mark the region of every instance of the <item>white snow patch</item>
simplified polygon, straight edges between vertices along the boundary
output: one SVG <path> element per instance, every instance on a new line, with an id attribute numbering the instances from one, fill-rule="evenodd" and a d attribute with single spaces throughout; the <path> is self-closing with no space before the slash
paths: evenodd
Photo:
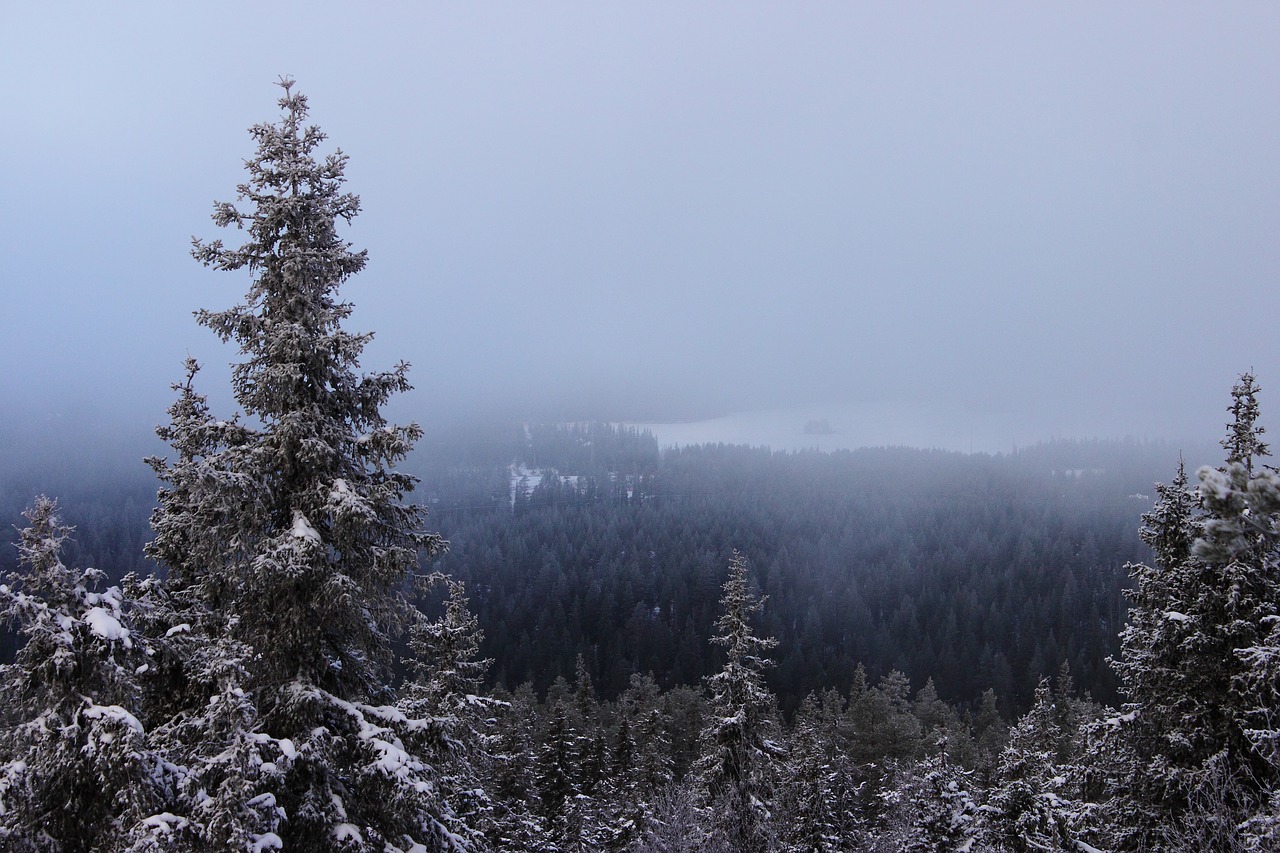
<path id="1" fill-rule="evenodd" d="M 301 510 L 293 509 L 293 520 L 291 532 L 291 536 L 315 543 L 320 543 L 321 537 Z"/>
<path id="2" fill-rule="evenodd" d="M 167 630 L 165 636 L 170 637 L 180 633 L 191 631 L 191 625 L 188 623 L 182 623 Z"/>
<path id="3" fill-rule="evenodd" d="M 1104 725 L 1114 728 L 1118 727 L 1123 723 L 1129 723 L 1134 721 L 1138 716 L 1138 711 L 1134 710 L 1124 714 L 1109 718 L 1104 721 Z"/>
<path id="4" fill-rule="evenodd" d="M 91 632 L 97 636 L 110 642 L 121 642 L 127 647 L 131 647 L 128 630 L 123 627 L 116 617 L 103 608 L 94 606 L 90 608 L 84 615 L 84 620 L 88 625 Z"/>
<path id="5" fill-rule="evenodd" d="M 141 822 L 154 835 L 168 835 L 174 831 L 186 828 L 189 824 L 188 819 L 166 812 L 144 818 Z"/>
<path id="6" fill-rule="evenodd" d="M 340 842 L 347 841 L 353 841 L 357 843 L 362 843 L 363 839 L 361 831 L 358 827 L 353 824 L 347 823 L 340 823 L 333 831 L 335 839 Z"/>
<path id="7" fill-rule="evenodd" d="M 90 719 L 99 719 L 113 721 L 121 723 L 139 734 L 143 734 L 144 730 L 142 725 L 136 717 L 119 705 L 110 705 L 106 706 L 95 704 L 86 697 L 82 697 L 88 705 L 83 712 L 84 716 Z"/>
<path id="8" fill-rule="evenodd" d="M 513 506 L 522 481 L 524 481 L 524 489 L 521 495 L 526 496 L 541 483 L 543 477 L 541 472 L 530 469 L 523 464 L 518 467 L 514 465 L 509 466 L 510 501 Z"/>
<path id="9" fill-rule="evenodd" d="M 265 850 L 279 850 L 284 848 L 282 839 L 275 832 L 268 832 L 266 833 L 252 836 L 252 840 L 250 848 L 251 853 L 261 853 Z"/>
<path id="10" fill-rule="evenodd" d="M 1186 622 L 1191 620 L 1191 617 L 1178 611 L 1171 610 L 1166 612 L 1162 615 L 1167 619 L 1178 622 Z"/>

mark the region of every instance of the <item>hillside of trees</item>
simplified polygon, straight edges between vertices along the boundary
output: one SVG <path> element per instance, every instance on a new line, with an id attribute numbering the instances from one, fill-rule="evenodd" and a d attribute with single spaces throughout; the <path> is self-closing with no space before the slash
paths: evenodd
<path id="1" fill-rule="evenodd" d="M 659 452 L 651 437 L 600 424 L 535 430 L 525 449 L 517 441 L 506 459 L 539 458 L 539 482 L 531 487 L 500 466 L 447 469 L 423 478 L 435 525 L 451 544 L 433 566 L 466 581 L 499 682 L 511 687 L 530 679 L 540 693 L 558 676 L 571 677 L 579 655 L 602 694 L 616 697 L 635 673 L 653 673 L 662 686 L 693 685 L 714 670 L 716 657 L 704 634 L 714 620 L 722 575 L 733 547 L 751 556 L 755 581 L 771 602 L 760 627 L 783 643 L 769 683 L 790 713 L 811 690 L 847 685 L 860 664 L 873 679 L 899 669 L 919 688 L 929 677 L 948 701 L 975 702 L 985 688 L 995 688 L 1005 712 L 1028 707 L 1039 679 L 1067 662 L 1080 685 L 1102 699 L 1114 701 L 1116 681 L 1104 659 L 1115 653 L 1124 617 L 1125 563 L 1146 558 L 1136 529 L 1154 480 L 1175 454 L 1167 448 L 1131 443 L 1057 443 L 998 458 L 893 448 L 831 453 L 776 453 L 744 447 L 706 446 Z M 650 450 L 630 453 L 628 464 L 590 463 L 584 449 L 627 443 Z"/>
<path id="2" fill-rule="evenodd" d="M 1193 474 L 1166 449 L 1134 443 L 1053 443 L 998 457 L 887 449 L 820 455 L 711 445 L 659 453 L 651 435 L 607 425 L 502 427 L 414 458 L 427 483 L 418 492 L 405 464 L 423 429 L 387 422 L 382 407 L 408 387 L 408 365 L 362 374 L 358 360 L 370 336 L 344 330 L 351 308 L 337 292 L 366 262 L 337 232 L 359 212 L 358 198 L 343 191 L 344 156 L 317 154 L 325 135 L 306 123 L 307 101 L 284 79 L 280 121 L 252 128 L 256 149 L 234 203 L 215 204 L 214 223 L 241 233 L 241 245 L 196 241 L 192 255 L 209 269 L 250 274 L 243 303 L 196 319 L 239 351 L 231 382 L 239 412 L 215 415 L 200 389 L 199 364 L 189 358 L 159 436 L 169 450 L 147 460 L 160 488 L 151 501 L 133 480 L 77 484 L 63 508 L 51 497 L 18 498 L 15 477 L 3 497 L 25 501 L 15 563 L 0 584 L 0 616 L 11 631 L 0 684 L 0 846 L 13 851 L 655 851 L 1263 851 L 1280 849 L 1280 473 L 1270 465 L 1252 373 L 1233 387 L 1221 464 Z M 1153 464 L 1170 478 L 1147 495 Z"/>
<path id="3" fill-rule="evenodd" d="M 847 686 L 859 665 L 875 680 L 894 670 L 907 674 L 916 690 L 931 678 L 943 699 L 968 708 L 991 687 L 1006 716 L 1027 710 L 1039 680 L 1066 663 L 1079 687 L 1101 701 L 1117 702 L 1116 676 L 1105 660 L 1116 653 L 1125 616 L 1126 563 L 1148 558 L 1138 534 L 1139 515 L 1151 504 L 1149 493 L 1176 450 L 1137 442 L 1056 442 L 997 457 L 891 448 L 825 453 L 779 453 L 739 446 L 700 446 L 660 452 L 651 435 L 607 424 L 512 426 L 482 440 L 422 447 L 406 465 L 423 477 L 414 497 L 430 507 L 431 527 L 449 541 L 449 549 L 421 566 L 463 580 L 485 636 L 483 655 L 496 661 L 488 683 L 514 689 L 527 680 L 542 695 L 557 677 L 572 677 L 580 656 L 600 695 L 615 699 L 637 673 L 652 675 L 661 687 L 695 686 L 717 666 L 705 632 L 715 618 L 724 567 L 734 547 L 751 556 L 755 584 L 771 601 L 760 628 L 783 643 L 768 683 L 790 714 L 810 691 Z M 143 557 L 155 484 L 140 463 L 132 473 L 53 484 L 66 517 L 77 522 L 67 559 L 104 570 L 111 579 L 154 569 Z M 4 511 L 15 520 L 40 487 L 6 493 Z"/>

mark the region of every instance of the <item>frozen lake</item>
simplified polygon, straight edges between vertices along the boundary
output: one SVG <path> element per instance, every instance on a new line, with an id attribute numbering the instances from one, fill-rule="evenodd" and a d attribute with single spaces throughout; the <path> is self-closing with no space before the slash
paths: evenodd
<path id="1" fill-rule="evenodd" d="M 683 446 L 706 443 L 746 444 L 780 450 L 816 449 L 825 451 L 881 446 L 904 446 L 964 452 L 999 453 L 1054 438 L 1122 438 L 1129 434 L 1122 430 L 1093 431 L 1062 417 L 1062 413 L 974 411 L 960 414 L 937 412 L 921 406 L 882 403 L 876 404 L 819 406 L 804 408 L 743 412 L 701 421 L 678 423 L 646 423 L 634 425 L 652 431 L 662 446 Z"/>

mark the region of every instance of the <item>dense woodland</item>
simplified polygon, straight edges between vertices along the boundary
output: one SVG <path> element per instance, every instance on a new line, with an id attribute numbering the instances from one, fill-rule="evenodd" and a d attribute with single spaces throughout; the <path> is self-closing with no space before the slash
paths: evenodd
<path id="1" fill-rule="evenodd" d="M 371 375 L 357 372 L 367 335 L 347 333 L 338 289 L 366 260 L 336 233 L 359 212 L 358 198 L 343 191 L 343 155 L 315 156 L 324 134 L 306 123 L 307 101 L 282 80 L 281 120 L 252 128 L 257 147 L 235 204 L 216 204 L 214 223 L 243 231 L 241 246 L 198 241 L 192 254 L 209 268 L 252 275 L 244 303 L 197 319 L 240 352 L 231 380 L 240 413 L 218 417 L 198 389 L 200 365 L 189 359 L 160 435 L 169 451 L 147 460 L 160 487 L 100 477 L 68 488 L 65 502 L 21 495 L 24 475 L 11 478 L 3 499 L 26 504 L 15 563 L 0 585 L 0 614 L 13 633 L 0 677 L 0 843 L 12 850 L 598 851 L 1280 850 L 1280 476 L 1269 464 L 1253 375 L 1233 387 L 1221 464 L 1189 474 L 1169 450 L 1136 443 L 1053 443 L 998 458 L 895 449 L 789 454 L 715 445 L 660 453 L 650 435 L 609 425 L 524 427 L 441 444 L 413 459 L 425 479 L 413 504 L 406 460 L 423 430 L 386 422 L 381 407 L 408 387 L 407 364 Z M 1168 482 L 1151 489 L 1152 466 L 1164 468 Z"/>
<path id="2" fill-rule="evenodd" d="M 1116 652 L 1124 614 L 1125 563 L 1147 556 L 1136 530 L 1156 473 L 1176 452 L 1134 443 L 1057 443 L 998 458 L 902 449 L 789 454 L 742 447 L 704 446 L 660 453 L 650 436 L 596 425 L 535 429 L 509 452 L 524 466 L 546 465 L 538 484 L 510 483 L 506 467 L 476 468 L 424 478 L 434 523 L 452 543 L 435 565 L 467 582 L 499 683 L 513 686 L 529 679 L 541 693 L 557 675 L 570 677 L 579 654 L 602 694 L 616 697 L 634 673 L 653 673 L 662 686 L 695 685 L 719 664 L 705 633 L 716 617 L 722 575 L 734 547 L 750 557 L 756 587 L 770 599 L 759 628 L 781 642 L 769 683 L 790 713 L 810 691 L 848 685 L 860 664 L 873 679 L 899 669 L 919 688 L 929 677 L 949 701 L 972 702 L 988 687 L 1004 699 L 1003 711 L 1026 710 L 1039 679 L 1067 662 L 1079 683 L 1100 698 L 1114 700 L 1116 681 L 1104 658 Z M 586 451 L 598 447 L 594 465 Z"/>
<path id="3" fill-rule="evenodd" d="M 1040 678 L 1067 664 L 1078 686 L 1101 701 L 1116 702 L 1116 677 L 1106 658 L 1116 653 L 1125 614 L 1126 563 L 1144 560 L 1149 552 L 1138 537 L 1139 515 L 1150 506 L 1151 485 L 1177 453 L 1166 446 L 1129 442 L 1056 442 L 997 457 L 894 448 L 831 453 L 776 453 L 746 447 L 706 446 L 660 452 L 652 435 L 606 424 L 514 426 L 422 448 L 406 465 L 423 479 L 414 497 L 430 506 L 430 525 L 449 541 L 449 550 L 421 566 L 463 580 L 485 636 L 483 655 L 495 661 L 487 683 L 513 689 L 528 680 L 541 696 L 557 677 L 572 678 L 580 656 L 600 695 L 615 699 L 636 673 L 652 675 L 661 687 L 696 686 L 719 665 L 705 634 L 716 617 L 724 568 L 734 547 L 750 556 L 756 588 L 770 600 L 759 627 L 782 643 L 767 681 L 789 714 L 810 691 L 849 685 L 859 664 L 873 680 L 897 669 L 918 689 L 930 678 L 944 699 L 969 708 L 988 687 L 995 690 L 1005 716 L 1026 711 Z M 139 461 L 134 474 L 50 484 L 32 477 L 4 497 L 15 522 L 35 492 L 57 493 L 66 517 L 78 522 L 68 559 L 101 569 L 117 582 L 128 571 L 152 571 L 142 555 L 156 486 Z"/>

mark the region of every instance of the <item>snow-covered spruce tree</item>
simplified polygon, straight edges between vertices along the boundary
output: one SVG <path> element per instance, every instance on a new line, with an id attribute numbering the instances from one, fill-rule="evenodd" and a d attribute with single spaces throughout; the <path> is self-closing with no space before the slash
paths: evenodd
<path id="1" fill-rule="evenodd" d="M 776 810 L 779 824 L 780 848 L 788 853 L 831 853 L 861 848 L 864 840 L 855 820 L 857 779 L 858 775 L 845 749 L 837 741 L 837 730 L 844 708 L 844 698 L 831 688 L 820 697 L 810 693 L 796 711 L 788 739 L 786 770 Z"/>
<path id="2" fill-rule="evenodd" d="M 750 618 L 763 610 L 765 599 L 756 597 L 751 590 L 746 557 L 734 550 L 721 601 L 722 612 L 711 642 L 725 648 L 727 657 L 722 670 L 706 679 L 710 692 L 710 720 L 701 733 L 699 756 L 692 770 L 695 783 L 702 792 L 712 833 L 720 837 L 729 849 L 745 853 L 763 853 L 773 848 L 772 801 L 785 753 L 776 740 L 775 699 L 764 682 L 764 671 L 772 662 L 762 655 L 777 645 L 777 639 L 755 637 Z"/>
<path id="3" fill-rule="evenodd" d="M 1261 758 L 1268 763 L 1269 779 L 1253 811 L 1244 822 L 1241 833 L 1248 849 L 1280 849 L 1280 616 L 1270 616 L 1262 620 L 1270 626 L 1270 631 L 1260 643 L 1240 652 L 1245 668 L 1237 683 L 1247 702 L 1246 711 L 1249 728 L 1245 731 Z"/>
<path id="4" fill-rule="evenodd" d="M 205 398 L 193 389 L 199 365 L 188 357 L 185 383 L 173 385 L 180 397 L 169 407 L 170 423 L 156 430 L 177 452 L 173 462 L 157 457 L 146 460 L 168 484 L 158 492 L 159 504 L 151 519 L 156 536 L 145 548 L 147 555 L 168 569 L 167 579 L 151 577 L 136 584 L 134 594 L 138 626 L 149 639 L 153 653 L 143 708 L 155 723 L 151 736 L 156 748 L 184 770 L 174 808 L 192 821 L 177 850 L 243 850 L 277 838 L 283 815 L 273 792 L 293 754 L 291 742 L 273 739 L 259 731 L 257 706 L 245 689 L 253 648 L 232 630 L 239 616 L 227 604 L 233 575 L 208 570 L 218 563 L 226 545 L 205 534 L 226 517 L 227 492 L 238 473 L 216 462 L 226 448 L 242 443 L 249 433 L 235 421 L 217 421 L 209 411 Z"/>
<path id="5" fill-rule="evenodd" d="M 325 134 L 306 123 L 308 101 L 283 79 L 280 122 L 251 128 L 258 149 L 246 163 L 248 178 L 238 189 L 238 202 L 215 205 L 214 222 L 246 233 L 238 247 L 194 240 L 193 256 L 212 269 L 248 272 L 252 277 L 245 303 L 221 312 L 198 311 L 198 321 L 238 347 L 243 359 L 233 370 L 233 392 L 244 415 L 226 422 L 212 418 L 187 383 L 168 427 L 160 431 L 178 453 L 175 461 L 153 463 L 165 484 L 153 522 L 156 538 L 151 553 L 167 567 L 180 605 L 207 614 L 191 631 L 223 630 L 231 642 L 250 650 L 237 685 L 224 678 L 215 695 L 244 696 L 238 712 L 251 730 L 229 736 L 262 744 L 269 772 L 240 787 L 252 804 L 269 803 L 281 818 L 277 830 L 260 833 L 253 843 L 311 850 L 462 849 L 472 836 L 439 791 L 436 768 L 412 747 L 413 735 L 436 722 L 413 719 L 394 706 L 390 684 L 391 639 L 414 623 L 417 614 L 403 592 L 420 554 L 432 555 L 444 547 L 440 537 L 420 531 L 424 511 L 403 501 L 414 479 L 393 469 L 420 435 L 418 426 L 389 426 L 380 409 L 393 394 L 409 389 L 404 362 L 387 372 L 360 374 L 357 361 L 370 336 L 341 329 L 352 308 L 338 298 L 339 286 L 364 266 L 367 257 L 337 235 L 339 221 L 350 222 L 360 209 L 357 197 L 343 191 L 345 155 L 316 156 Z"/>
<path id="6" fill-rule="evenodd" d="M 400 706 L 413 719 L 432 721 L 430 725 L 419 727 L 411 742 L 438 764 L 440 790 L 469 828 L 489 834 L 495 809 L 479 778 L 484 764 L 490 761 L 488 745 L 491 737 L 487 732 L 491 715 L 502 704 L 481 694 L 481 684 L 492 661 L 478 658 L 483 635 L 476 616 L 470 611 L 464 583 L 442 574 L 434 573 L 420 580 L 420 589 L 426 591 L 441 585 L 449 590 L 442 615 L 433 621 L 418 613 L 417 623 L 410 630 L 409 646 L 413 656 L 403 662 L 411 667 L 411 678 L 403 688 Z"/>
<path id="7" fill-rule="evenodd" d="M 1100 825 L 1110 832 L 1109 844 L 1119 849 L 1178 848 L 1192 838 L 1223 850 L 1242 842 L 1238 827 L 1262 810 L 1276 788 L 1277 768 L 1268 761 L 1256 733 L 1259 710 L 1269 702 L 1263 679 L 1253 678 L 1259 658 L 1250 651 L 1265 646 L 1273 618 L 1280 612 L 1280 527 L 1280 483 L 1273 470 L 1259 462 L 1268 452 L 1261 438 L 1254 377 L 1246 372 L 1233 389 L 1224 468 L 1201 468 L 1199 494 L 1189 493 L 1182 467 L 1170 487 L 1159 487 L 1157 506 L 1144 517 L 1143 540 L 1154 550 L 1154 566 L 1130 566 L 1135 582 L 1129 626 L 1122 636 L 1122 656 L 1115 664 L 1130 704 L 1095 729 L 1095 756 L 1086 793 L 1100 801 Z"/>
<path id="8" fill-rule="evenodd" d="M 1127 567 L 1135 585 L 1127 593 L 1131 603 L 1128 624 L 1121 633 L 1121 656 L 1111 661 L 1129 701 L 1122 713 L 1113 714 L 1092 728 L 1086 792 L 1102 806 L 1098 816 L 1112 843 L 1123 849 L 1141 849 L 1156 838 L 1186 795 L 1184 756 L 1191 745 L 1179 734 L 1186 704 L 1197 701 L 1188 693 L 1201 690 L 1200 681 L 1214 676 L 1188 664 L 1188 639 L 1196 631 L 1185 612 L 1188 593 L 1199 583 L 1204 570 L 1191 556 L 1201 525 L 1198 496 L 1190 489 L 1184 465 L 1181 461 L 1170 484 L 1155 484 L 1157 499 L 1151 511 L 1143 515 L 1140 536 L 1152 551 L 1152 564 L 1131 564 Z"/>
<path id="9" fill-rule="evenodd" d="M 973 850 L 977 837 L 979 808 L 974 791 L 973 774 L 947 758 L 946 737 L 940 737 L 936 745 L 937 751 L 902 771 L 897 778 L 895 789 L 887 795 L 889 808 L 884 827 L 869 848 L 897 853 L 948 853 Z"/>
<path id="10" fill-rule="evenodd" d="M 139 696 L 137 673 L 146 671 L 148 656 L 130 624 L 127 603 L 119 586 L 95 592 L 105 577 L 97 570 L 74 571 L 63 564 L 59 553 L 71 529 L 61 524 L 55 502 L 42 496 L 25 515 L 30 525 L 20 532 L 19 569 L 0 584 L 0 617 L 25 639 L 14 663 L 0 672 L 0 820 L 0 848 L 12 851 L 111 850 L 144 849 L 152 829 L 161 834 L 180 832 L 185 821 L 165 811 L 176 771 L 149 748 L 137 711 Z"/>
<path id="11" fill-rule="evenodd" d="M 1073 775 L 1057 764 L 1057 754 L 1062 734 L 1056 721 L 1058 714 L 1047 679 L 1042 679 L 1035 693 L 1033 707 L 1011 730 L 1008 743 L 1001 756 L 995 788 L 991 793 L 987 815 L 987 833 L 999 849 L 1028 853 L 1041 850 L 1066 850 L 1079 849 L 1076 843 L 1081 807 L 1069 777 Z"/>
<path id="12" fill-rule="evenodd" d="M 1226 707 L 1221 710 L 1219 751 L 1205 763 L 1208 793 L 1196 790 L 1199 799 L 1214 803 L 1230 820 L 1206 820 L 1205 809 L 1193 809 L 1188 822 L 1196 833 L 1218 833 L 1214 840 L 1224 850 L 1228 841 L 1242 849 L 1273 849 L 1280 836 L 1280 765 L 1277 702 L 1280 691 L 1280 668 L 1276 664 L 1280 638 L 1280 473 L 1260 461 L 1270 453 L 1263 440 L 1253 375 L 1246 372 L 1234 388 L 1228 437 L 1221 443 L 1227 452 L 1227 466 L 1217 469 L 1206 467 L 1199 469 L 1201 499 L 1206 514 L 1202 536 L 1193 544 L 1193 555 L 1217 573 L 1221 589 L 1203 591 L 1189 614 L 1207 622 L 1210 617 L 1218 623 L 1210 647 L 1222 648 L 1231 659 L 1222 666 L 1228 680 Z"/>

